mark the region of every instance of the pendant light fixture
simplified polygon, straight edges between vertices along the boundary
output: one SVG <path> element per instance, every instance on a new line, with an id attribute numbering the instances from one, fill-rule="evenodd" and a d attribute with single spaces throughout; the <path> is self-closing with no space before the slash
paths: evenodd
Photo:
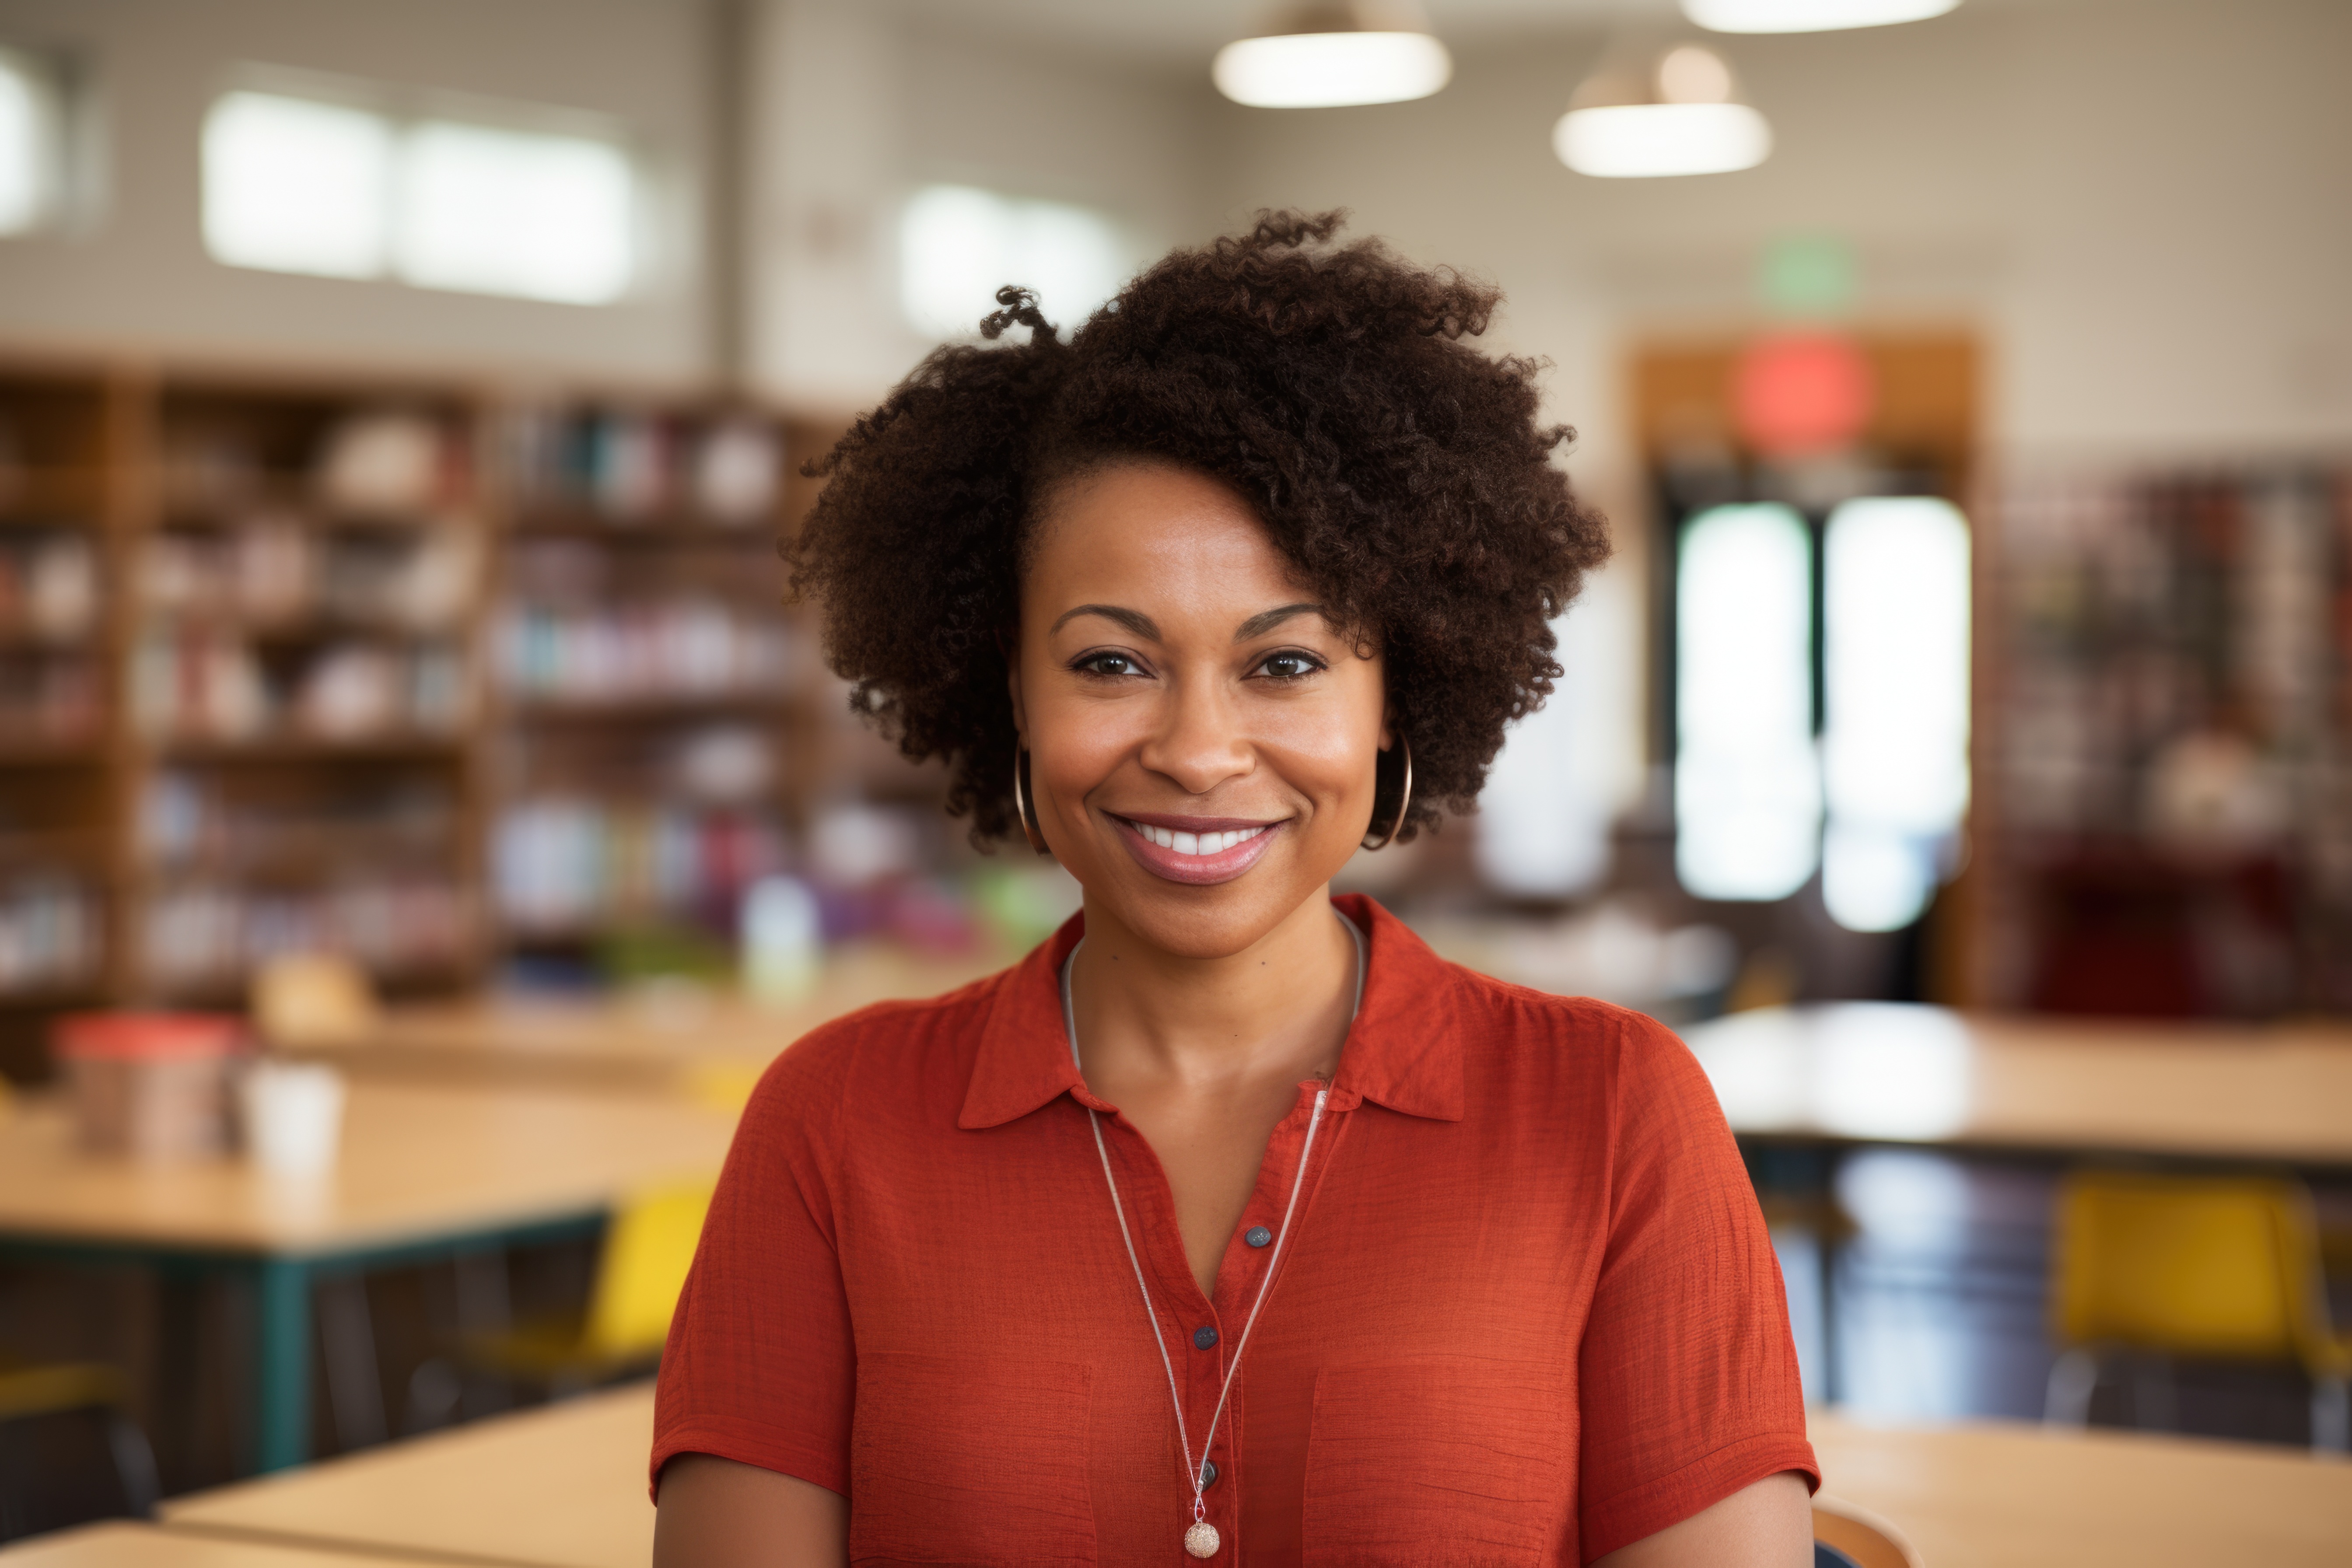
<path id="1" fill-rule="evenodd" d="M 1770 127 L 1756 110 L 1738 100 L 1736 82 L 1724 58 L 1705 45 L 1683 41 L 1657 52 L 1623 55 L 1605 64 L 1580 87 L 1553 132 L 1553 148 L 1563 163 L 1579 174 L 1605 178 L 1657 177 L 1731 172 L 1756 166 L 1771 150 Z"/>
<path id="2" fill-rule="evenodd" d="M 1749 34 L 1810 32 L 1874 26 L 1922 20 L 1955 10 L 1961 0 L 1682 0 L 1683 12 L 1695 25 L 1715 31 Z"/>
<path id="3" fill-rule="evenodd" d="M 1211 74 L 1221 93 L 1238 103 L 1261 108 L 1321 108 L 1403 101 L 1429 96 L 1443 88 L 1452 77 L 1452 60 L 1444 45 L 1429 32 L 1425 16 L 1413 0 L 1349 0 L 1346 3 L 1298 5 L 1282 13 L 1265 32 L 1228 44 L 1216 56 Z"/>

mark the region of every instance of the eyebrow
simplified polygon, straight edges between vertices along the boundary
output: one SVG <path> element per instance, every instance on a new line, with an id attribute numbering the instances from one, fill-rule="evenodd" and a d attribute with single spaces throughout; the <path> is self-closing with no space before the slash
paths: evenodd
<path id="1" fill-rule="evenodd" d="M 1139 637 L 1153 641 L 1160 640 L 1160 629 L 1151 618 L 1137 611 L 1121 606 L 1088 603 L 1071 608 L 1056 619 L 1050 631 L 1056 632 L 1072 619 L 1089 615 L 1109 619 Z M 1234 639 L 1237 644 L 1260 637 L 1301 614 L 1325 614 L 1322 605 L 1301 602 L 1272 608 L 1247 618 L 1236 630 Z"/>
<path id="2" fill-rule="evenodd" d="M 1234 640 L 1238 643 L 1262 636 L 1288 620 L 1302 614 L 1326 614 L 1324 606 L 1312 603 L 1295 603 L 1263 612 L 1247 619 L 1236 630 Z"/>
<path id="3" fill-rule="evenodd" d="M 1119 606 L 1096 604 L 1087 604 L 1073 607 L 1056 619 L 1050 630 L 1055 632 L 1071 620 L 1083 616 L 1093 615 L 1110 620 L 1139 637 L 1150 641 L 1160 641 L 1160 629 L 1151 618 L 1137 611 Z"/>

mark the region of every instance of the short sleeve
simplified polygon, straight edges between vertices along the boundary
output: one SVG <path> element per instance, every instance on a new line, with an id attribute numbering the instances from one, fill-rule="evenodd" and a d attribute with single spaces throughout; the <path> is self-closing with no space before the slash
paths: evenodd
<path id="1" fill-rule="evenodd" d="M 1769 1234 L 1732 1135 L 1705 1075 L 1681 1041 L 1649 1018 L 1626 1016 L 1613 1075 L 1610 1233 L 1580 1355 L 1582 1435 L 1580 1487 L 1581 1554 L 1586 1563 L 1663 1530 L 1773 1474 L 1796 1469 L 1818 1488 L 1782 1283 Z"/>
<path id="2" fill-rule="evenodd" d="M 678 1453 L 704 1453 L 788 1474 L 846 1495 L 848 1443 L 855 1394 L 855 1357 L 849 1312 L 838 1258 L 824 1136 L 841 1100 L 838 1069 L 845 1052 L 823 1048 L 818 1037 L 799 1044 L 767 1070 L 739 1124 L 669 1333 L 658 1377 L 650 1477 L 657 1497 L 662 1466 Z"/>

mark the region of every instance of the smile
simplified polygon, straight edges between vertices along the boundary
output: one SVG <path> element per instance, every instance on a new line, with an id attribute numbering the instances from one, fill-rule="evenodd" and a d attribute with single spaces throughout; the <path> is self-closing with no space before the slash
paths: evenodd
<path id="1" fill-rule="evenodd" d="M 1137 831 L 1158 846 L 1185 856 L 1212 856 L 1235 847 L 1265 831 L 1264 825 L 1245 829 L 1195 833 L 1167 828 L 1146 824 L 1131 824 Z"/>
<path id="2" fill-rule="evenodd" d="M 1251 868 L 1264 856 L 1283 823 L 1252 823 L 1221 819 L 1163 818 L 1150 823 L 1113 814 L 1123 844 L 1142 868 L 1163 879 L 1196 885 L 1215 884 L 1234 879 Z"/>

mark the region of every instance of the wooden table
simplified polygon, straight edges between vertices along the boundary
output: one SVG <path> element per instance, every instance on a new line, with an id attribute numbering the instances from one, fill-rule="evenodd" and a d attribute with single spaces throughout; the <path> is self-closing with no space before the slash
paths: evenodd
<path id="1" fill-rule="evenodd" d="M 308 1457 L 310 1400 L 311 1289 L 320 1279 L 556 1236 L 592 1233 L 616 1197 L 639 1185 L 716 1173 L 732 1133 L 732 1117 L 681 1098 L 360 1079 L 352 1084 L 340 1163 L 322 1179 L 272 1178 L 236 1160 L 157 1165 L 87 1155 L 74 1147 L 64 1105 L 30 1097 L 0 1121 L 0 1254 L 84 1263 L 120 1263 L 240 1276 L 257 1290 L 253 1468 L 274 1470 Z"/>
<path id="2" fill-rule="evenodd" d="M 184 1534 L 138 1523 L 106 1523 L 43 1535 L 0 1550 L 0 1561 L 9 1568 L 364 1568 L 394 1560 L 380 1555 L 279 1542 Z"/>
<path id="3" fill-rule="evenodd" d="M 761 1005 L 730 994 L 665 991 L 594 1001 L 521 1001 L 503 998 L 395 1008 L 357 1043 L 310 1052 L 366 1073 L 665 1088 L 686 1084 L 711 1072 L 747 1079 L 800 1037 L 827 1022 L 877 1001 L 936 995 L 992 973 L 1012 960 L 1005 953 L 987 952 L 961 956 L 925 956 L 888 947 L 847 950 L 829 959 L 820 984 L 805 1000 L 790 1005 Z"/>
<path id="4" fill-rule="evenodd" d="M 2098 1151 L 2352 1167 L 2352 1028 L 2130 1024 L 1967 1015 L 1925 1005 L 1855 1003 L 1748 1012 L 1696 1026 L 1685 1032 L 1738 1134 L 1832 1142 L 1884 1142 L 2063 1151 Z"/>
<path id="5" fill-rule="evenodd" d="M 163 1515 L 169 1529 L 381 1549 L 572 1568 L 643 1568 L 651 1559 L 655 1513 L 647 1497 L 646 1468 L 652 1442 L 652 1389 L 649 1382 L 483 1422 L 288 1473 L 166 1502 Z"/>
<path id="6" fill-rule="evenodd" d="M 2055 1431 L 2023 1424 L 1974 1424 L 1937 1429 L 1880 1429 L 1816 1411 L 1810 1432 L 1824 1473 L 1824 1495 L 1856 1504 L 1896 1525 L 1933 1568 L 2199 1568 L 2242 1563 L 2270 1568 L 2339 1568 L 2352 1561 L 2352 1464 L 2315 1459 L 2299 1450 L 2106 1431 Z"/>
<path id="7" fill-rule="evenodd" d="M 2079 1434 L 2004 1423 L 1933 1429 L 1880 1429 L 1817 1411 L 1811 1428 L 1831 1495 L 1894 1521 L 1935 1568 L 2159 1568 L 2242 1562 L 2275 1568 L 2334 1568 L 2352 1559 L 2352 1465 L 2318 1461 L 2294 1450 L 2098 1431 Z M 163 1512 L 168 1529 L 566 1568 L 638 1568 L 649 1559 L 654 1518 L 643 1473 L 651 1435 L 651 1385 L 641 1384 L 171 1502 Z"/>

